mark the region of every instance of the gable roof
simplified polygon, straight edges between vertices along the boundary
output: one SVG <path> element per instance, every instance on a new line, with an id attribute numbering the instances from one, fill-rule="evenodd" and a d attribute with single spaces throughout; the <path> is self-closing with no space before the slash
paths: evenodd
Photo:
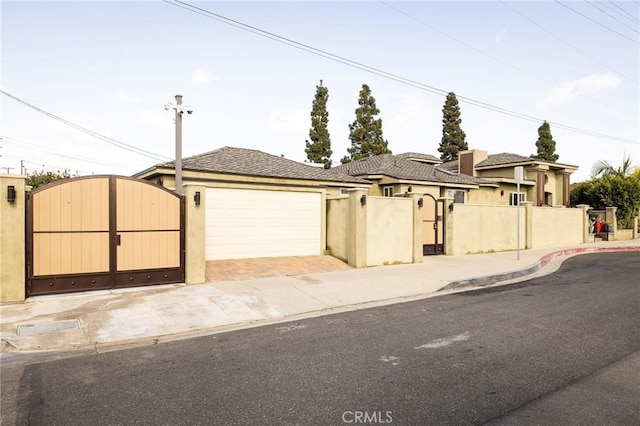
<path id="1" fill-rule="evenodd" d="M 488 180 L 465 175 L 461 175 L 438 169 L 435 165 L 410 160 L 402 157 L 389 154 L 381 154 L 357 160 L 329 169 L 334 172 L 348 174 L 354 176 L 384 175 L 398 179 L 432 182 L 437 183 L 445 183 L 471 185 L 487 184 L 492 182 Z"/>
<path id="2" fill-rule="evenodd" d="M 486 159 L 476 164 L 475 168 L 480 169 L 486 167 L 505 166 L 513 164 L 517 164 L 528 163 L 532 164 L 537 163 L 541 163 L 558 166 L 564 168 L 576 168 L 578 167 L 564 164 L 535 159 L 536 158 L 529 157 L 511 153 L 500 153 L 498 154 L 494 154 L 488 155 Z M 454 160 L 436 166 L 441 169 L 457 173 L 458 171 L 458 160 Z"/>
<path id="3" fill-rule="evenodd" d="M 293 179 L 368 184 L 372 183 L 364 179 L 331 171 L 260 151 L 251 149 L 228 147 L 224 147 L 208 152 L 182 159 L 183 170 L 187 170 L 261 177 L 275 177 Z M 155 166 L 165 168 L 175 168 L 175 160 Z"/>

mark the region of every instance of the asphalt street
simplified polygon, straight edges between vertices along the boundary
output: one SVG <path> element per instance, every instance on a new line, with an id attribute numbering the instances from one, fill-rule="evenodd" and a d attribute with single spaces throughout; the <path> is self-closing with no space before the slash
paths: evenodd
<path id="1" fill-rule="evenodd" d="M 527 424 L 640 424 L 640 390 L 638 372 L 640 345 L 640 266 L 638 252 L 581 255 L 568 259 L 560 269 L 551 275 L 516 284 L 485 288 L 416 301 L 121 351 L 2 368 L 2 424 L 60 425 L 165 424 L 283 425 L 396 424 L 402 425 Z"/>

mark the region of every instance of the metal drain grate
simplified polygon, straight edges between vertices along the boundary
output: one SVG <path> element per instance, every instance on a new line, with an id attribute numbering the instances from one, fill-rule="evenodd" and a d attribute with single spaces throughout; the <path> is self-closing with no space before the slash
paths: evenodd
<path id="1" fill-rule="evenodd" d="M 80 329 L 80 322 L 75 318 L 74 320 L 67 320 L 33 324 L 19 325 L 17 331 L 17 336 L 29 336 L 53 333 L 60 331 L 75 329 Z"/>

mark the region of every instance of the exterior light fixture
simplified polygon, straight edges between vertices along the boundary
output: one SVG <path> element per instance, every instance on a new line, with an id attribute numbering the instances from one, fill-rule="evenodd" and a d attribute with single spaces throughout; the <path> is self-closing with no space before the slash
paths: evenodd
<path id="1" fill-rule="evenodd" d="M 196 206 L 199 206 L 201 203 L 201 193 L 200 191 L 196 191 L 194 197 L 194 201 Z"/>
<path id="2" fill-rule="evenodd" d="M 424 204 L 423 198 L 419 198 L 417 202 L 419 208 L 423 208 L 423 204 Z"/>
<path id="3" fill-rule="evenodd" d="M 449 206 L 449 211 L 452 212 L 453 212 L 454 208 L 454 203 L 450 203 Z"/>
<path id="4" fill-rule="evenodd" d="M 16 199 L 16 193 L 15 186 L 11 185 L 10 185 L 8 186 L 7 187 L 7 201 L 10 203 L 14 203 Z"/>
<path id="5" fill-rule="evenodd" d="M 367 202 L 366 195 L 362 195 L 360 199 L 360 202 L 362 206 L 365 206 Z"/>

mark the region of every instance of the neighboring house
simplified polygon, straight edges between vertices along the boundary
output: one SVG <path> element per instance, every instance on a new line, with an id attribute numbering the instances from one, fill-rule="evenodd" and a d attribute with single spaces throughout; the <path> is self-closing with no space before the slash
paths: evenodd
<path id="1" fill-rule="evenodd" d="M 441 161 L 430 155 L 415 153 L 405 153 L 397 155 L 385 154 L 367 157 L 329 169 L 335 172 L 360 177 L 372 182 L 369 194 L 375 196 L 402 196 L 412 193 L 429 194 L 436 198 L 448 196 L 453 198 L 458 202 L 468 202 L 469 192 L 482 188 L 498 188 L 497 184 L 490 180 L 462 174 L 439 168 Z"/>
<path id="2" fill-rule="evenodd" d="M 424 193 L 437 197 L 451 197 L 457 203 L 500 205 L 514 205 L 517 200 L 517 187 L 514 177 L 514 166 L 524 166 L 524 178 L 520 185 L 520 201 L 532 201 L 535 206 L 568 206 L 570 202 L 570 175 L 578 168 L 575 166 L 544 161 L 509 153 L 488 155 L 486 151 L 476 150 L 460 151 L 459 160 L 443 163 L 434 156 L 410 152 L 396 155 L 386 154 L 365 158 L 332 168 L 333 171 L 363 178 L 373 182 L 369 194 L 385 196 L 401 196 L 410 193 Z"/>
<path id="3" fill-rule="evenodd" d="M 350 188 L 369 188 L 372 183 L 361 178 L 339 173 L 255 150 L 229 147 L 225 147 L 209 152 L 185 158 L 182 163 L 184 185 L 195 185 L 205 210 L 205 260 L 287 256 L 321 255 L 326 251 L 326 197 L 346 194 Z M 174 162 L 167 162 L 152 167 L 133 176 L 152 181 L 171 189 L 175 188 L 175 175 Z"/>
<path id="4" fill-rule="evenodd" d="M 514 167 L 523 165 L 524 175 L 520 190 L 520 201 L 532 201 L 534 206 L 570 206 L 570 175 L 577 170 L 577 166 L 539 160 L 516 154 L 504 153 L 488 155 L 486 151 L 476 150 L 468 150 L 459 153 L 459 160 L 449 162 L 439 165 L 439 169 L 455 173 L 461 176 L 470 176 L 491 181 L 498 185 L 492 190 L 485 188 L 480 191 L 473 191 L 469 193 L 469 203 L 478 204 L 512 205 L 516 203 L 516 194 L 517 188 L 514 177 Z"/>

